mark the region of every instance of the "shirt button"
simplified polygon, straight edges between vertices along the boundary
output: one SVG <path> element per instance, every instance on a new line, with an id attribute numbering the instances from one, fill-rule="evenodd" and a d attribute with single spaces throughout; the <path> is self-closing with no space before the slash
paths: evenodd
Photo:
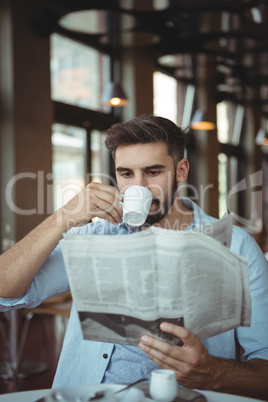
<path id="1" fill-rule="evenodd" d="M 103 358 L 106 359 L 108 358 L 108 354 L 104 353 L 106 354 L 103 354 Z"/>

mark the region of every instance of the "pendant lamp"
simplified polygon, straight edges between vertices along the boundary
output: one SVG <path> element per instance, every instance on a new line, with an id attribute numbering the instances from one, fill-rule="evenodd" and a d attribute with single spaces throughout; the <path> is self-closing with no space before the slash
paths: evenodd
<path id="1" fill-rule="evenodd" d="M 126 95 L 121 86 L 120 82 L 110 82 L 103 93 L 101 100 L 102 105 L 106 106 L 117 107 L 124 106 L 128 104 L 129 100 Z"/>
<path id="2" fill-rule="evenodd" d="M 127 105 L 129 101 L 121 85 L 121 74 L 120 51 L 120 33 L 114 27 L 118 26 L 118 17 L 115 13 L 110 13 L 109 17 L 110 35 L 109 33 L 110 41 L 110 58 L 111 56 L 110 65 L 110 74 L 111 80 L 108 84 L 103 93 L 101 97 L 101 102 L 103 106 L 119 107 Z"/>
<path id="3" fill-rule="evenodd" d="M 205 131 L 213 130 L 216 128 L 216 124 L 214 122 L 210 121 L 206 115 L 203 111 L 198 109 L 194 114 L 193 118 L 190 124 L 191 129 L 196 130 L 207 130 Z"/>
<path id="4" fill-rule="evenodd" d="M 268 145 L 268 134 L 266 130 L 262 128 L 260 128 L 257 134 L 255 141 L 256 144 L 261 146 L 261 145 L 265 146 Z"/>

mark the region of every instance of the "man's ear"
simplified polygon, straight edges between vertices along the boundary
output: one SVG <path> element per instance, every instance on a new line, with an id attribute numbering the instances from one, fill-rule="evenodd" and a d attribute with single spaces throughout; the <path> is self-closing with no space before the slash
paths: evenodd
<path id="1" fill-rule="evenodd" d="M 185 182 L 188 176 L 189 168 L 189 162 L 187 159 L 183 158 L 178 163 L 176 169 L 176 177 L 177 183 L 181 183 Z"/>

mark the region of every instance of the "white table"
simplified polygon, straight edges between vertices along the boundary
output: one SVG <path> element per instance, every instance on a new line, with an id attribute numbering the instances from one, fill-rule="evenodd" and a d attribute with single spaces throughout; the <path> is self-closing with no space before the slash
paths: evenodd
<path id="1" fill-rule="evenodd" d="M 37 390 L 20 392 L 5 394 L 0 394 L 0 402 L 34 402 L 39 399 L 48 395 L 53 392 L 51 389 L 43 389 L 41 390 Z M 199 391 L 207 398 L 207 402 L 260 402 L 259 400 L 255 399 L 226 394 L 218 393 L 211 391 Z M 150 401 L 150 399 L 146 398 L 146 401 Z"/>
<path id="2" fill-rule="evenodd" d="M 48 395 L 51 393 L 51 389 L 42 389 L 44 390 L 39 390 L 27 391 L 4 394 L 0 394 L 0 401 L 3 402 L 34 402 L 39 399 Z"/>
<path id="3" fill-rule="evenodd" d="M 241 396 L 232 395 L 228 394 L 218 393 L 211 391 L 199 391 L 206 397 L 207 401 L 208 402 L 260 402 L 260 400 L 251 398 L 248 398 Z"/>

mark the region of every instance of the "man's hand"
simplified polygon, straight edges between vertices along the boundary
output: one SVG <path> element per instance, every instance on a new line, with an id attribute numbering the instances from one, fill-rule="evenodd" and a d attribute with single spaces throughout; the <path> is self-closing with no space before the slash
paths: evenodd
<path id="1" fill-rule="evenodd" d="M 113 224 L 117 224 L 122 222 L 122 206 L 119 201 L 122 201 L 122 197 L 118 190 L 115 187 L 93 182 L 88 185 L 57 212 L 59 224 L 62 220 L 62 224 L 66 223 L 68 227 L 72 226 L 76 226 L 81 224 L 85 224 L 93 218 L 97 217 L 105 219 Z"/>
<path id="2" fill-rule="evenodd" d="M 122 222 L 122 207 L 120 203 L 122 197 L 118 190 L 114 187 L 97 183 L 91 183 L 74 197 L 65 205 L 44 221 L 32 231 L 24 238 L 0 256 L 0 296 L 6 298 L 18 297 L 24 294 L 31 284 L 34 277 L 62 238 L 62 233 L 66 231 L 71 227 L 85 224 L 93 218 L 96 217 L 102 218 L 114 224 Z"/>
<path id="3" fill-rule="evenodd" d="M 160 327 L 163 331 L 174 335 L 181 339 L 184 344 L 182 347 L 169 344 L 146 335 L 142 336 L 139 346 L 139 348 L 145 352 L 147 356 L 157 364 L 164 369 L 170 369 L 175 371 L 177 380 L 182 385 L 189 388 L 212 389 L 212 385 L 215 381 L 216 358 L 210 356 L 205 347 L 189 330 L 171 323 L 161 323 Z"/>
<path id="4" fill-rule="evenodd" d="M 174 324 L 164 322 L 159 326 L 163 331 L 177 336 L 184 343 L 182 347 L 169 344 L 146 335 L 142 336 L 139 346 L 146 354 L 154 362 L 164 369 L 170 369 L 175 371 L 177 380 L 181 385 L 190 388 L 211 390 L 244 396 L 262 399 L 268 401 L 268 361 L 263 359 L 257 358 L 252 359 L 244 363 L 238 361 L 218 358 L 209 355 L 204 345 L 188 330 Z"/>

